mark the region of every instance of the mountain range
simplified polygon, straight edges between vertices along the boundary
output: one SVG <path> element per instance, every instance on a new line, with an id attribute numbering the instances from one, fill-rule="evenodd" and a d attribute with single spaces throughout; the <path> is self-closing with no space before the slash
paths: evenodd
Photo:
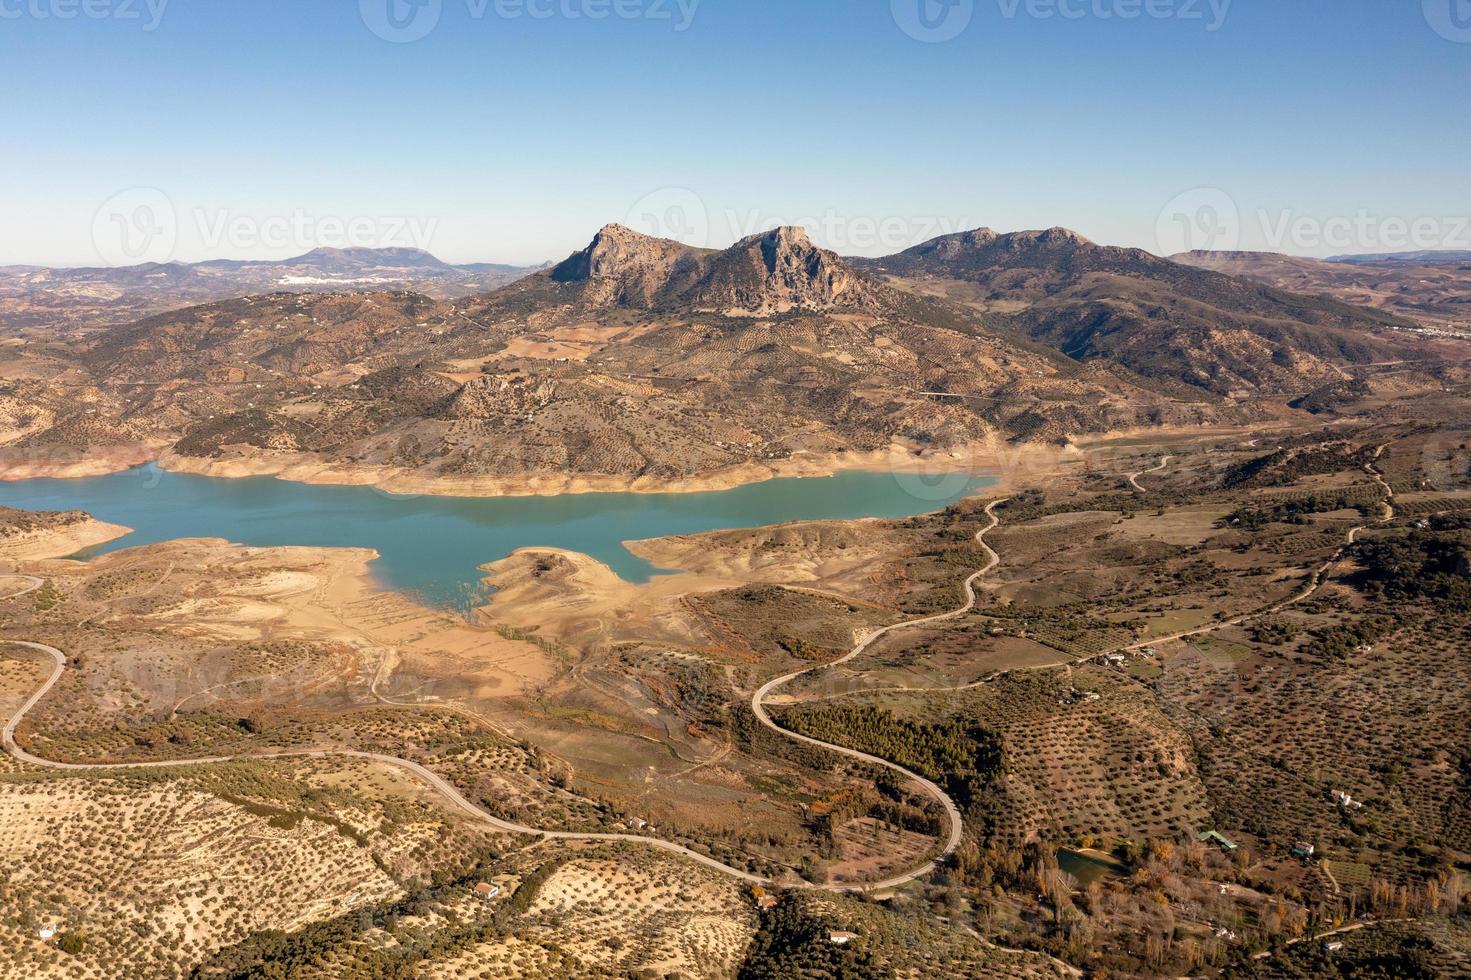
<path id="1" fill-rule="evenodd" d="M 472 489 L 520 487 L 526 481 L 575 479 L 602 488 L 683 481 L 889 452 L 944 454 L 993 440 L 1065 444 L 1080 436 L 1155 426 L 1252 421 L 1350 375 L 1355 366 L 1427 356 L 1417 323 L 1388 312 L 1284 290 L 1134 250 L 1097 245 L 1065 229 L 1000 234 L 984 229 L 940 238 L 884 259 L 845 259 L 814 244 L 800 228 L 777 228 L 714 251 L 608 226 L 568 259 L 492 290 L 449 299 L 403 289 L 321 293 L 269 292 L 176 309 L 88 335 L 32 344 L 0 390 L 0 425 L 11 433 L 0 452 L 83 454 L 109 442 L 145 446 L 177 467 L 206 471 L 310 473 L 316 478 Z M 439 283 L 519 272 L 445 266 L 424 253 L 317 253 L 298 262 L 270 264 L 270 273 L 363 281 L 426 272 Z M 240 267 L 216 263 L 188 275 L 240 275 Z"/>
<path id="2" fill-rule="evenodd" d="M 1339 364 L 1365 363 L 1404 356 L 1414 342 L 1400 333 L 1415 326 L 1408 320 L 1326 299 L 1295 294 L 1159 258 L 1141 250 L 1097 245 L 1067 229 L 1001 234 L 986 229 L 942 237 L 890 257 L 861 264 L 897 285 L 1007 317 L 1018 330 L 1078 361 L 1108 360 L 1150 377 L 1174 379 L 1212 393 L 1244 398 L 1263 392 L 1282 392 L 1338 376 Z"/>
<path id="3" fill-rule="evenodd" d="M 84 331 L 134 322 L 146 316 L 192 303 L 204 303 L 280 290 L 307 292 L 411 289 L 446 300 L 492 290 L 536 270 L 529 268 L 492 264 L 450 265 L 423 250 L 410 248 L 352 249 L 319 248 L 296 257 L 277 261 L 215 260 L 197 263 L 151 263 L 127 267 L 47 268 L 28 266 L 0 266 L 0 336 L 31 327 L 43 327 L 52 332 Z"/>
<path id="4" fill-rule="evenodd" d="M 1172 261 L 1184 265 L 1211 270 L 1296 293 L 1328 297 L 1341 302 L 1378 310 L 1414 321 L 1428 336 L 1471 337 L 1471 252 L 1423 252 L 1365 256 L 1348 256 L 1323 260 L 1266 252 L 1234 251 L 1196 251 L 1173 256 Z"/>

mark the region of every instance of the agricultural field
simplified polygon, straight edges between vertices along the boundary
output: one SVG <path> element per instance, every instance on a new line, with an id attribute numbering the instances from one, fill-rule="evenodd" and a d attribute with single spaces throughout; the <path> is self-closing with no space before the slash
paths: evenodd
<path id="1" fill-rule="evenodd" d="M 255 763 L 121 775 L 112 779 L 15 771 L 0 775 L 0 922 L 8 975 L 98 977 L 129 975 L 182 976 L 196 963 L 261 929 L 296 930 L 402 894 L 408 882 L 454 870 L 466 853 L 495 845 L 493 838 L 444 814 L 413 782 L 394 772 L 364 764 L 317 762 L 297 764 Z"/>
<path id="2" fill-rule="evenodd" d="M 186 542 L 121 553 L 93 563 L 37 563 L 43 587 L 0 605 L 0 635 L 51 643 L 70 655 L 60 683 L 20 725 L 16 739 L 37 755 L 84 764 L 317 751 L 327 757 L 142 771 L 113 778 L 41 773 L 7 759 L 0 798 L 21 827 L 43 797 L 61 809 L 2 842 L 26 873 L 69 883 L 59 892 L 11 872 L 0 912 L 31 957 L 78 976 L 99 975 L 101 951 L 144 973 L 308 975 L 776 977 L 796 968 L 847 969 L 857 976 L 944 969 L 990 976 L 1061 976 L 1072 966 L 1127 975 L 1209 974 L 1360 915 L 1457 913 L 1471 850 L 1465 593 L 1457 563 L 1468 534 L 1456 487 L 1391 497 L 1375 466 L 1398 442 L 1383 426 L 1322 440 L 1285 432 L 1269 445 L 1175 443 L 1162 448 L 1122 446 L 1039 487 L 1012 489 L 986 542 L 1000 557 L 965 614 L 888 634 L 835 667 L 869 632 L 959 607 L 962 580 L 986 562 L 984 497 L 914 519 L 785 526 L 638 543 L 634 550 L 677 572 L 635 587 L 570 553 L 520 554 L 489 570 L 502 590 L 473 623 L 371 598 L 357 555 Z M 425 767 L 487 815 L 537 828 L 635 838 L 618 844 L 503 835 L 460 815 L 406 771 L 330 757 L 337 750 L 382 753 Z M 944 852 L 949 816 L 923 786 L 900 773 L 786 737 L 758 723 L 750 698 L 770 678 L 807 669 L 765 704 L 780 727 L 889 761 L 938 785 L 962 812 L 961 843 Z M 0 662 L 0 706 L 16 707 L 47 676 L 45 661 L 12 647 Z M 195 843 L 134 856 L 125 882 L 77 849 L 157 838 Z M 901 876 L 939 856 L 941 867 L 900 888 L 862 898 L 811 891 Z M 205 894 L 171 863 L 177 853 L 239 867 Z M 763 887 L 638 843 L 653 837 L 772 883 Z M 115 930 L 142 930 L 173 953 L 128 961 Z M 1060 866 L 1061 851 L 1093 854 L 1111 870 L 1084 883 Z M 107 812 L 88 842 L 52 849 L 62 837 Z M 261 837 L 277 851 L 225 847 Z"/>

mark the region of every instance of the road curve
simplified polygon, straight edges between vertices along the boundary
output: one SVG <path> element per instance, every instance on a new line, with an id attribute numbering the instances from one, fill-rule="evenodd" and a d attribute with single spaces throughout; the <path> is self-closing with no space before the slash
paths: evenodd
<path id="1" fill-rule="evenodd" d="M 1161 472 L 1166 468 L 1173 457 L 1169 455 L 1165 455 L 1161 460 L 1158 465 L 1150 469 L 1136 472 L 1129 475 L 1128 482 L 1132 485 L 1134 489 L 1142 493 L 1147 492 L 1146 488 L 1141 485 L 1138 481 L 1139 477 L 1150 474 Z"/>
<path id="2" fill-rule="evenodd" d="M 477 806 L 446 780 L 417 762 L 384 754 L 347 750 L 296 750 L 119 764 L 83 764 L 58 762 L 33 755 L 18 744 L 14 733 L 25 717 L 54 688 L 66 669 L 66 654 L 49 644 L 0 638 L 0 642 L 50 655 L 55 665 L 49 677 L 8 720 L 3 729 L 3 748 L 19 761 L 39 767 L 63 771 L 108 772 L 192 767 L 246 761 L 268 761 L 295 758 L 356 758 L 391 766 L 420 778 L 462 814 L 502 832 L 551 840 L 638 843 L 684 858 L 712 870 L 749 883 L 785 887 L 782 883 L 735 868 L 684 846 L 655 837 L 612 833 L 583 833 L 543 830 L 504 820 Z M 1004 501 L 997 500 L 985 508 L 990 524 L 975 536 L 988 556 L 987 564 L 967 578 L 963 585 L 966 600 L 963 606 L 951 612 L 895 624 L 868 633 L 844 658 L 781 677 L 763 686 L 752 698 L 752 708 L 761 723 L 784 737 L 893 770 L 922 785 L 946 809 L 950 827 L 947 841 L 939 856 L 914 871 L 879 882 L 818 885 L 803 881 L 798 887 L 852 893 L 891 889 L 927 875 L 959 845 L 963 828 L 958 807 L 938 785 L 887 760 L 797 734 L 778 726 L 767 714 L 763 701 L 776 689 L 801 676 L 843 664 L 862 654 L 881 638 L 896 631 L 958 618 L 975 607 L 974 583 L 997 566 L 1001 558 L 983 539 L 1000 522 L 993 509 Z M 41 589 L 44 580 L 29 575 L 10 575 L 28 583 L 22 590 L 0 597 L 0 601 L 18 598 Z"/>
<path id="3" fill-rule="evenodd" d="M 1000 523 L 993 509 L 1005 499 L 989 503 L 984 510 L 991 522 L 976 535 L 976 540 L 989 556 L 986 565 L 969 576 L 962 585 L 966 599 L 962 606 L 950 612 L 889 625 L 869 633 L 846 655 L 840 659 L 791 673 L 768 682 L 755 693 L 751 702 L 752 711 L 762 725 L 786 738 L 830 751 L 870 764 L 888 768 L 923 786 L 928 794 L 946 809 L 949 832 L 945 845 L 935 859 L 910 872 L 864 886 L 871 890 L 885 890 L 903 885 L 929 874 L 940 861 L 954 853 L 961 841 L 963 830 L 962 816 L 956 804 L 938 784 L 885 759 L 795 733 L 777 724 L 766 711 L 765 701 L 776 690 L 801 677 L 847 663 L 867 651 L 878 640 L 895 632 L 959 618 L 974 609 L 976 602 L 975 583 L 999 565 L 1000 557 L 983 538 Z"/>
<path id="4" fill-rule="evenodd" d="M 40 758 L 23 749 L 15 740 L 15 730 L 28 712 L 43 699 L 64 673 L 66 659 L 62 651 L 45 644 L 13 640 L 0 640 L 4 643 L 48 654 L 54 661 L 53 671 L 44 683 L 8 721 L 3 730 L 4 749 L 21 762 L 53 770 L 99 772 L 114 772 L 194 767 L 245 761 L 270 761 L 297 758 L 354 758 L 385 764 L 410 773 L 426 783 L 461 813 L 502 832 L 551 840 L 573 840 L 639 843 L 680 856 L 716 871 L 751 883 L 774 884 L 771 880 L 734 868 L 678 844 L 657 838 L 634 835 L 561 832 L 541 830 L 501 819 L 474 804 L 443 778 L 416 762 L 389 755 L 351 750 L 296 750 L 119 764 L 87 764 L 65 763 Z M 13 598 L 26 593 L 18 593 L 4 598 Z"/>
<path id="5" fill-rule="evenodd" d="M 1136 652 L 1147 648 L 1211 633 L 1266 615 L 1270 615 L 1304 601 L 1317 592 L 1330 572 L 1342 561 L 1347 551 L 1357 543 L 1359 536 L 1372 525 L 1358 525 L 1348 531 L 1345 544 L 1339 548 L 1327 562 L 1315 569 L 1300 592 L 1266 607 L 1190 630 L 1148 639 L 1122 647 L 1118 652 Z M 1377 524 L 1391 523 L 1397 514 L 1394 506 L 1395 492 L 1375 465 L 1389 444 L 1378 446 L 1371 462 L 1365 464 L 1364 469 L 1386 492 L 1386 499 L 1381 503 L 1382 511 Z"/>

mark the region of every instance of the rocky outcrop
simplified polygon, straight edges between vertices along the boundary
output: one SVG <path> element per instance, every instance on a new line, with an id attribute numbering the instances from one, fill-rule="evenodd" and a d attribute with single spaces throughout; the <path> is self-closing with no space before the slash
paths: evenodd
<path id="1" fill-rule="evenodd" d="M 436 405 L 428 414 L 431 418 L 448 421 L 484 420 L 536 411 L 551 403 L 556 396 L 556 385 L 550 380 L 533 380 L 522 378 L 484 377 L 471 380 Z"/>
<path id="2" fill-rule="evenodd" d="M 627 306 L 637 308 L 653 307 L 677 289 L 679 283 L 698 273 L 701 256 L 710 253 L 675 241 L 647 236 L 617 224 L 610 224 L 598 232 L 587 248 L 573 255 L 547 273 L 556 282 L 583 284 L 585 302 L 593 306 Z"/>
<path id="3" fill-rule="evenodd" d="M 749 237 L 718 253 L 640 234 L 618 225 L 611 225 L 601 230 L 591 243 L 546 274 L 556 282 L 581 285 L 583 302 L 595 307 L 620 306 L 638 309 L 673 309 L 745 315 L 766 315 L 798 310 L 875 309 L 884 291 L 835 254 L 815 245 L 801 228 L 785 227 Z"/>
<path id="4" fill-rule="evenodd" d="M 873 309 L 880 305 L 878 288 L 838 256 L 815 245 L 802 228 L 784 227 L 749 237 L 712 259 L 709 267 L 688 298 L 696 309 L 753 314 L 769 314 L 798 310 Z"/>

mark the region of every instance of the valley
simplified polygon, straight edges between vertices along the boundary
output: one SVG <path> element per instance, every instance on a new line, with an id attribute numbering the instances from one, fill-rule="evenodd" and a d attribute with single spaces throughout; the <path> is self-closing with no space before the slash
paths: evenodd
<path id="1" fill-rule="evenodd" d="M 167 313 L 83 336 L 12 346 L 4 367 L 10 438 L 0 447 L 0 681 L 9 724 L 0 804 L 27 813 L 38 792 L 94 813 L 101 792 L 134 821 L 271 843 L 270 868 L 358 867 L 348 889 L 338 877 L 262 867 L 203 857 L 213 869 L 188 904 L 161 889 L 178 874 L 169 853 L 127 857 L 150 870 L 108 903 L 85 897 L 90 877 L 37 859 L 43 841 L 62 841 L 111 876 L 125 851 L 74 842 L 71 825 L 16 823 L 13 853 L 32 856 L 0 890 L 13 963 L 177 974 L 757 975 L 839 962 L 871 973 L 949 970 L 964 976 L 1180 975 L 1245 969 L 1292 941 L 1356 922 L 1376 942 L 1428 942 L 1447 961 L 1463 957 L 1456 928 L 1467 842 L 1458 638 L 1464 632 L 1464 514 L 1471 513 L 1471 375 L 1453 337 L 1426 335 L 1399 313 L 1368 311 L 1186 268 L 1063 232 L 973 233 L 886 259 L 849 262 L 779 228 L 720 252 L 650 240 L 615 225 L 550 269 L 488 293 L 446 301 L 412 293 L 262 295 Z M 185 938 L 125 953 L 124 926 L 145 908 L 171 909 L 154 927 Z M 263 919 L 213 915 L 273 882 Z M 85 939 L 77 959 L 34 937 L 35 922 Z M 1382 918 L 1411 919 L 1410 932 L 1380 935 Z M 634 920 L 647 932 L 632 943 L 611 925 Z"/>
<path id="2" fill-rule="evenodd" d="M 1471 187 L 1471 1 L 1233 3 L 1229 0 L 805 0 L 801 3 L 682 0 L 0 1 L 8 169 L 0 209 L 0 980 L 1448 980 L 1471 977 Z"/>

